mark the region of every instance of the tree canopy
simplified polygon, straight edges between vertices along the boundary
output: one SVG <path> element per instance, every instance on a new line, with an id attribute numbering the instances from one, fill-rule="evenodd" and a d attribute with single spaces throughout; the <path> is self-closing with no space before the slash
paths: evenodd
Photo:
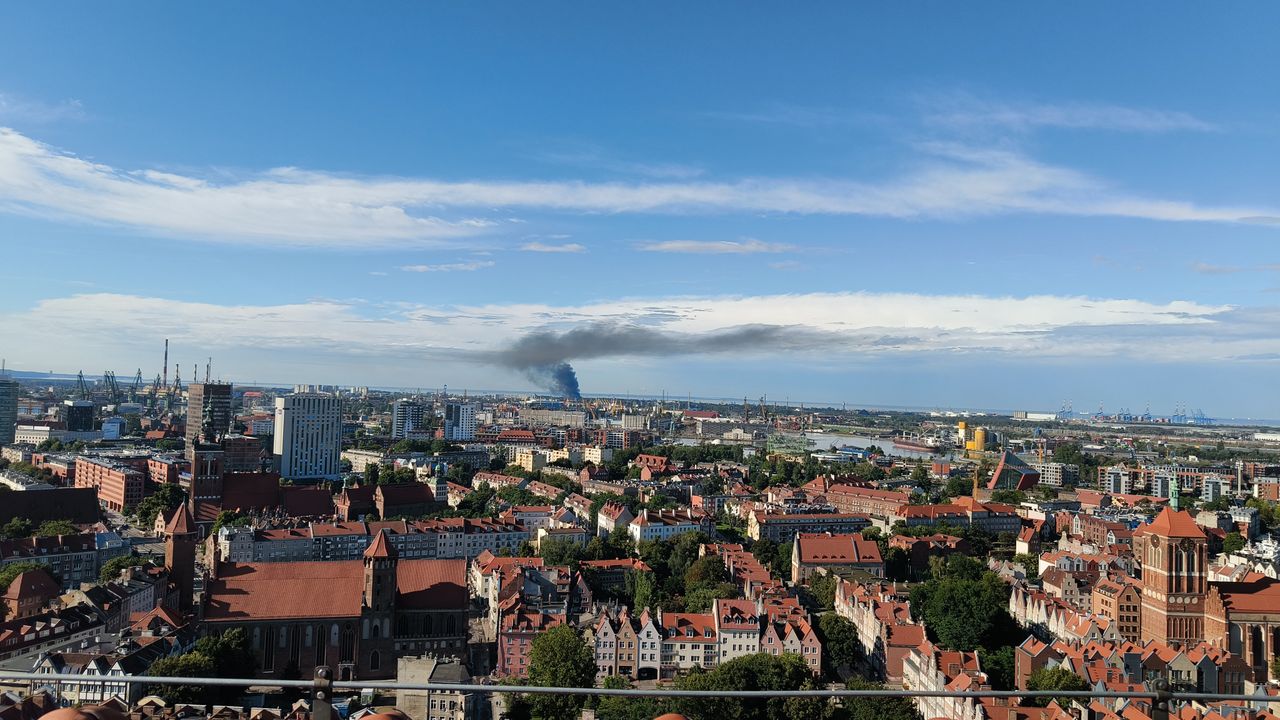
<path id="1" fill-rule="evenodd" d="M 560 625 L 535 637 L 531 645 L 528 684 L 546 687 L 591 687 L 594 683 L 596 668 L 594 653 L 571 626 Z M 528 699 L 528 703 L 536 715 L 543 719 L 576 717 L 584 701 L 584 696 L 543 694 L 532 694 Z"/>
<path id="2" fill-rule="evenodd" d="M 943 563 L 934 563 L 933 578 L 911 590 L 912 614 L 925 622 L 931 636 L 946 647 L 957 650 L 971 651 L 980 647 L 995 649 L 1005 645 L 1015 645 L 1024 638 L 1007 611 L 1009 591 L 1007 586 L 998 576 L 986 570 L 980 562 L 966 556 L 952 555 Z"/>
<path id="3" fill-rule="evenodd" d="M 1087 681 L 1066 668 L 1059 666 L 1051 668 L 1042 668 L 1032 673 L 1028 679 L 1027 686 L 1028 690 L 1051 691 L 1082 691 L 1090 689 Z M 1035 698 L 1033 702 L 1037 705 L 1043 707 L 1056 700 L 1062 707 L 1067 707 L 1072 699 L 1065 697 L 1043 696 Z"/>
<path id="4" fill-rule="evenodd" d="M 164 483 L 159 485 L 134 508 L 134 515 L 140 525 L 144 528 L 150 528 L 154 523 L 157 516 L 162 514 L 167 517 L 186 500 L 186 491 L 176 484 Z"/>

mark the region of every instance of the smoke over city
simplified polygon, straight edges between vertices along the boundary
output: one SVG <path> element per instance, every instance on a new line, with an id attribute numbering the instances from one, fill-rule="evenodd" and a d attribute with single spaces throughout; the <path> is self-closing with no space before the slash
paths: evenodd
<path id="1" fill-rule="evenodd" d="M 559 396 L 576 399 L 581 397 L 578 377 L 570 361 L 617 357 L 663 357 L 736 352 L 773 353 L 830 347 L 847 341 L 832 334 L 809 329 L 769 325 L 746 325 L 700 334 L 665 332 L 651 328 L 602 322 L 597 322 L 565 331 L 542 330 L 523 336 L 508 348 L 496 352 L 492 358 L 494 364 L 520 371 L 538 385 Z"/>
<path id="2" fill-rule="evenodd" d="M 527 377 L 538 385 L 547 389 L 555 395 L 571 399 L 581 399 L 581 394 L 579 384 L 575 369 L 567 361 L 553 364 L 530 367 L 522 370 Z"/>

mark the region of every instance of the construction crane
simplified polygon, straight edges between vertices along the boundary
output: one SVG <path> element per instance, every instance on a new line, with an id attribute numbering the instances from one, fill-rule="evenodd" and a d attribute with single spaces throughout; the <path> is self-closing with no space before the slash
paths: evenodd
<path id="1" fill-rule="evenodd" d="M 121 401 L 121 396 L 114 372 L 109 370 L 105 370 L 102 376 L 107 393 L 109 404 L 115 405 L 119 405 Z"/>
<path id="2" fill-rule="evenodd" d="M 143 382 L 142 372 L 139 367 L 130 390 L 130 402 L 136 403 L 138 402 L 142 392 Z"/>
<path id="3" fill-rule="evenodd" d="M 79 371 L 77 378 L 77 394 L 80 400 L 90 400 L 92 397 L 84 377 L 83 371 Z"/>

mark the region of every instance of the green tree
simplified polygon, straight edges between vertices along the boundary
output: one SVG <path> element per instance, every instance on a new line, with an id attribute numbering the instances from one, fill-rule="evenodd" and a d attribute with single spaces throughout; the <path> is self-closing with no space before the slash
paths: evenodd
<path id="1" fill-rule="evenodd" d="M 861 660 L 864 652 L 858 637 L 856 627 L 849 620 L 834 613 L 827 613 L 820 616 L 817 625 L 817 630 L 822 640 L 823 658 L 827 663 L 829 674 L 835 675 L 841 668 L 852 670 Z"/>
<path id="2" fill-rule="evenodd" d="M 992 650 L 980 649 L 979 654 L 980 663 L 983 669 L 987 674 L 993 688 L 997 690 L 1014 690 L 1015 660 L 1013 646 L 1005 645 Z"/>
<path id="3" fill-rule="evenodd" d="M 214 675 L 215 667 L 212 660 L 201 652 L 189 652 L 181 655 L 162 658 L 152 663 L 147 672 L 150 676 L 163 677 L 206 678 Z M 210 686 L 198 684 L 191 685 L 154 685 L 149 690 L 149 694 L 157 695 L 169 703 L 202 703 L 209 702 L 211 697 Z"/>
<path id="4" fill-rule="evenodd" d="M 827 573 L 811 577 L 809 583 L 809 591 L 812 595 L 819 611 L 830 611 L 834 609 L 834 603 L 838 580 L 834 574 Z"/>
<path id="5" fill-rule="evenodd" d="M 222 510 L 216 517 L 210 533 L 215 536 L 221 528 L 225 526 L 230 527 L 240 527 L 249 525 L 253 521 L 249 517 L 244 515 L 237 511 Z"/>
<path id="6" fill-rule="evenodd" d="M 709 555 L 695 560 L 684 574 L 686 587 L 693 587 L 701 585 L 713 585 L 729 580 L 728 572 L 721 557 Z"/>
<path id="7" fill-rule="evenodd" d="M 687 592 L 684 599 L 686 612 L 704 613 L 710 610 L 715 599 L 731 599 L 738 596 L 738 587 L 726 582 L 712 585 L 701 585 Z"/>
<path id="8" fill-rule="evenodd" d="M 604 696 L 599 699 L 595 715 L 601 720 L 651 720 L 663 713 L 663 704 L 660 699 L 651 697 Z M 608 676 L 601 683 L 601 688 L 612 689 L 628 689 L 632 687 L 631 683 L 624 678 L 617 676 Z"/>
<path id="9" fill-rule="evenodd" d="M 24 517 L 14 517 L 0 529 L 0 533 L 6 539 L 19 539 L 31 537 L 34 533 L 34 529 L 30 520 Z"/>
<path id="10" fill-rule="evenodd" d="M 134 508 L 134 516 L 139 524 L 144 528 L 150 528 L 158 515 L 168 516 L 186 500 L 186 492 L 179 486 L 175 484 L 164 483 L 159 485 Z"/>
<path id="11" fill-rule="evenodd" d="M 946 564 L 937 564 L 933 578 L 911 589 L 911 606 L 913 615 L 924 621 L 931 636 L 946 647 L 957 650 L 971 651 L 979 647 L 998 648 L 1003 645 L 1016 645 L 1026 633 L 1021 633 L 1007 611 L 1009 587 L 993 573 L 979 570 L 975 575 L 973 565 L 981 566 L 977 561 L 961 556 L 951 556 Z"/>
<path id="12" fill-rule="evenodd" d="M 909 581 L 911 577 L 910 555 L 907 551 L 899 547 L 890 547 L 884 555 L 886 578 L 895 581 Z"/>
<path id="13" fill-rule="evenodd" d="M 848 697 L 841 700 L 841 704 L 849 720 L 923 720 L 912 701 L 903 697 Z M 866 680 L 856 675 L 846 680 L 846 688 L 852 690 L 880 690 L 891 689 L 884 685 Z"/>
<path id="14" fill-rule="evenodd" d="M 1032 673 L 1028 679 L 1027 686 L 1028 690 L 1047 691 L 1084 691 L 1089 689 L 1089 684 L 1082 678 L 1066 668 L 1060 666 L 1051 668 L 1042 668 Z M 1033 702 L 1037 705 L 1043 707 L 1048 705 L 1050 701 L 1057 701 L 1062 707 L 1069 707 L 1070 698 L 1058 696 L 1043 696 L 1035 698 Z"/>
<path id="15" fill-rule="evenodd" d="M 596 671 L 594 654 L 574 629 L 566 625 L 560 625 L 535 637 L 531 645 L 528 681 L 530 685 L 548 687 L 593 687 Z M 583 704 L 583 696 L 543 694 L 536 694 L 527 699 L 536 716 L 547 719 L 575 717 Z"/>
<path id="16" fill-rule="evenodd" d="M 544 539 L 539 545 L 539 555 L 546 565 L 561 566 L 569 566 L 572 571 L 576 569 L 584 554 L 584 547 L 576 542 L 568 540 L 558 540 Z"/>
<path id="17" fill-rule="evenodd" d="M 795 690 L 813 687 L 812 673 L 802 658 L 794 654 L 771 655 L 762 653 L 734 659 L 720 665 L 711 672 L 695 672 L 678 679 L 675 686 L 681 690 L 740 691 L 766 691 Z M 751 698 L 718 697 L 714 698 L 681 698 L 676 704 L 680 712 L 692 718 L 731 718 L 737 720 L 824 720 L 831 716 L 832 706 L 824 700 L 796 702 L 786 698 Z"/>
<path id="18" fill-rule="evenodd" d="M 1223 553 L 1232 553 L 1237 552 L 1245 547 L 1246 541 L 1244 537 L 1238 532 L 1233 532 L 1227 534 L 1223 542 Z"/>
<path id="19" fill-rule="evenodd" d="M 656 598 L 657 584 L 653 572 L 629 571 L 625 579 L 627 592 L 631 598 L 631 607 L 638 611 L 650 607 Z"/>
<path id="20" fill-rule="evenodd" d="M 130 554 L 115 557 L 104 563 L 100 571 L 99 581 L 103 584 L 113 581 L 117 578 L 124 569 L 138 565 L 146 565 L 150 563 L 139 556 Z"/>
<path id="21" fill-rule="evenodd" d="M 1013 560 L 1023 566 L 1028 580 L 1037 578 L 1039 574 L 1039 560 L 1037 556 L 1023 553 L 1014 556 Z"/>
<path id="22" fill-rule="evenodd" d="M 50 520 L 42 523 L 36 531 L 36 535 L 40 537 L 51 537 L 65 535 L 75 535 L 80 533 L 79 529 L 73 524 L 67 520 Z"/>

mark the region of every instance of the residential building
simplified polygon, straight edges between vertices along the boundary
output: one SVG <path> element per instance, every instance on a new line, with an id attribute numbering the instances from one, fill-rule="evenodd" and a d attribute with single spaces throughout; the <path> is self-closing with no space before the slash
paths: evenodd
<path id="1" fill-rule="evenodd" d="M 50 601 L 61 594 L 62 588 L 44 568 L 21 572 L 11 582 L 4 592 L 2 599 L 6 609 L 4 617 L 11 619 L 26 617 L 41 612 Z"/>
<path id="2" fill-rule="evenodd" d="M 607 537 L 619 528 L 626 529 L 635 517 L 627 506 L 616 502 L 606 502 L 600 508 L 597 514 L 597 534 L 602 537 Z"/>
<path id="3" fill-rule="evenodd" d="M 926 536 L 914 536 L 894 535 L 889 540 L 889 548 L 899 548 L 907 552 L 913 577 L 922 577 L 928 569 L 929 557 L 939 557 L 944 559 L 953 554 L 969 554 L 969 543 L 961 537 L 938 533 Z"/>
<path id="4" fill-rule="evenodd" d="M 1040 483 L 1054 487 L 1076 487 L 1079 483 L 1079 466 L 1075 464 L 1052 462 L 1033 462 L 1028 465 L 1040 475 Z"/>
<path id="5" fill-rule="evenodd" d="M 1142 602 L 1141 592 L 1137 583 L 1129 579 L 1114 580 L 1103 578 L 1093 585 L 1091 597 L 1091 609 L 1094 614 L 1108 619 L 1114 624 L 1119 635 L 1126 640 L 1135 642 L 1140 638 Z"/>
<path id="6" fill-rule="evenodd" d="M 884 564 L 877 542 L 864 537 L 859 533 L 835 535 L 828 533 L 798 533 L 795 537 L 792 550 L 792 583 L 803 584 L 819 569 L 834 573 L 863 572 L 875 577 L 884 577 Z"/>
<path id="7" fill-rule="evenodd" d="M 750 538 L 756 541 L 767 539 L 779 544 L 791 542 L 797 533 L 804 532 L 841 534 L 856 533 L 871 525 L 871 519 L 868 515 L 859 513 L 774 513 L 763 511 L 753 511 L 748 518 L 747 533 Z"/>
<path id="8" fill-rule="evenodd" d="M 667 539 L 686 532 L 711 532 L 712 523 L 709 517 L 688 509 L 663 509 L 658 511 L 644 510 L 628 524 L 628 531 L 634 542 Z"/>
<path id="9" fill-rule="evenodd" d="M 109 553 L 99 554 L 97 536 L 91 532 L 74 535 L 53 536 L 0 540 L 0 566 L 23 562 L 33 561 L 45 564 L 61 579 L 65 587 L 72 588 L 83 582 L 97 582 L 100 565 L 108 558 Z"/>
<path id="10" fill-rule="evenodd" d="M 452 442 L 472 442 L 475 438 L 477 427 L 477 408 L 474 404 L 451 402 L 445 404 L 445 424 L 444 429 L 445 439 Z"/>
<path id="11" fill-rule="evenodd" d="M 401 399 L 392 404 L 392 416 L 391 439 L 396 440 L 404 439 L 417 435 L 422 435 L 428 431 L 429 423 L 425 422 L 425 413 L 426 409 L 422 403 L 407 399 Z"/>
<path id="12" fill-rule="evenodd" d="M 319 393 L 300 393 L 277 398 L 275 402 L 274 453 L 277 458 L 280 475 L 288 480 L 336 480 L 340 477 L 339 460 L 341 440 L 341 402 L 337 396 Z"/>
<path id="13" fill-rule="evenodd" d="M 144 498 L 146 490 L 146 473 L 127 463 L 113 458 L 80 456 L 76 458 L 75 488 L 94 488 L 101 505 L 116 512 L 122 512 L 125 508 L 136 506 Z"/>
<path id="14" fill-rule="evenodd" d="M 446 690 L 436 688 L 429 690 L 397 689 L 397 706 L 407 717 L 431 720 L 473 720 L 480 716 L 480 706 L 474 693 L 458 690 Z M 397 658 L 396 681 L 404 684 L 465 685 L 471 683 L 471 676 L 464 664 L 453 658 L 439 658 L 432 655 Z"/>
<path id="15" fill-rule="evenodd" d="M 0 445 L 8 445 L 15 442 L 15 436 L 17 420 L 17 403 L 20 386 L 17 381 L 5 378 L 0 378 Z"/>

